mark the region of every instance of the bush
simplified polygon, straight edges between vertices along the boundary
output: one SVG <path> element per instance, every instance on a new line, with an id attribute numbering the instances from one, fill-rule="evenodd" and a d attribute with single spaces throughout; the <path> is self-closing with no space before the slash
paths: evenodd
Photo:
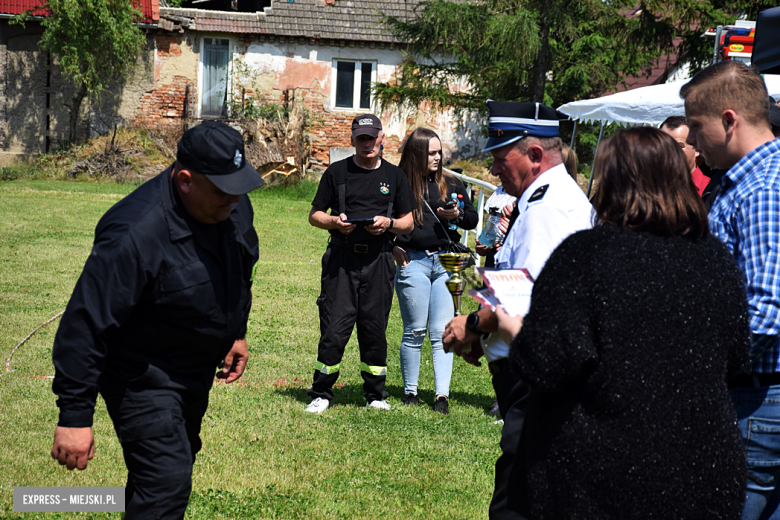
<path id="1" fill-rule="evenodd" d="M 17 162 L 5 167 L 0 167 L 0 181 L 27 180 L 38 180 L 47 178 L 46 173 L 39 168 L 37 162 L 32 162 L 25 161 L 21 162 Z"/>

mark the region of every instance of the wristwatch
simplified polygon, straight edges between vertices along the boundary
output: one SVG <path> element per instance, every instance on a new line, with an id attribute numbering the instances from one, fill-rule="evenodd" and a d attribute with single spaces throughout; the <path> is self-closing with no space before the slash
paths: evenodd
<path id="1" fill-rule="evenodd" d="M 394 219 L 392 218 L 390 218 L 390 223 L 386 230 L 388 230 L 392 229 L 394 225 Z"/>
<path id="2" fill-rule="evenodd" d="M 485 332 L 479 328 L 479 323 L 480 319 L 477 310 L 468 315 L 465 325 L 466 329 L 476 335 L 481 336 L 485 334 Z"/>

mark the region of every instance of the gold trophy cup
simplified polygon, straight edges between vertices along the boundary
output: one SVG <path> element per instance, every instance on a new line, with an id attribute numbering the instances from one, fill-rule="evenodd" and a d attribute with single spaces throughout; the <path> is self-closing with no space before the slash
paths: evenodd
<path id="1" fill-rule="evenodd" d="M 455 316 L 461 316 L 460 306 L 462 294 L 466 284 L 466 280 L 460 277 L 460 272 L 467 267 L 471 259 L 471 255 L 467 253 L 440 253 L 438 256 L 439 261 L 446 271 L 452 275 L 446 282 L 447 287 L 452 296 L 455 308 Z"/>

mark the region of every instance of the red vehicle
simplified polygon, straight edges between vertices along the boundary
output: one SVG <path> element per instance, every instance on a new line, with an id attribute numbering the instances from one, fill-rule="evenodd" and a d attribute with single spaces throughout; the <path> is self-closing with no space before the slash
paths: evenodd
<path id="1" fill-rule="evenodd" d="M 713 58 L 713 62 L 717 62 L 725 60 L 740 60 L 750 66 L 755 34 L 755 22 L 751 21 L 738 21 L 733 25 L 719 26 L 715 29 L 709 29 L 705 32 L 704 37 L 715 37 L 715 42 Z"/>

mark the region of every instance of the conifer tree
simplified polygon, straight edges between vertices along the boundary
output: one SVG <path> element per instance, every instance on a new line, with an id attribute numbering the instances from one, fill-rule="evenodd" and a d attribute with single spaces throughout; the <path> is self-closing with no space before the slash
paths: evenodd
<path id="1" fill-rule="evenodd" d="M 578 99 L 597 96 L 612 90 L 628 77 L 645 75 L 657 64 L 691 62 L 695 68 L 705 65 L 712 54 L 712 40 L 700 38 L 705 28 L 733 22 L 742 12 L 752 19 L 768 0 L 643 0 L 639 2 L 623 0 L 425 0 L 419 4 L 411 20 L 385 17 L 384 22 L 406 44 L 404 60 L 393 80 L 375 85 L 375 93 L 381 106 L 405 105 L 413 108 L 427 102 L 436 107 L 485 110 L 484 99 L 536 101 L 555 106 Z"/>

